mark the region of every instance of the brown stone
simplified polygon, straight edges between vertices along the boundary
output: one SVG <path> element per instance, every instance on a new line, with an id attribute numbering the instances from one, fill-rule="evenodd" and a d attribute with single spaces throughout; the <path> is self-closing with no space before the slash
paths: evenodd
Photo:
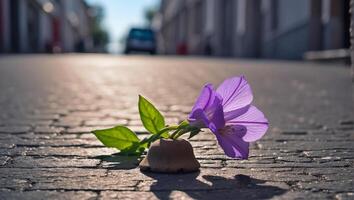
<path id="1" fill-rule="evenodd" d="M 140 162 L 139 166 L 142 171 L 146 171 L 166 173 L 191 172 L 199 170 L 200 166 L 199 162 L 195 158 L 192 146 L 189 142 L 183 139 L 172 140 L 170 139 L 161 139 L 152 143 L 150 147 L 146 157 Z"/>

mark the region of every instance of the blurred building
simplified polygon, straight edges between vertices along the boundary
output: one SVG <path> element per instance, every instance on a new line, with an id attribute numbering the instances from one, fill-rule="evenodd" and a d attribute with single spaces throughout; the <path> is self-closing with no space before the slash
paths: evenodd
<path id="1" fill-rule="evenodd" d="M 350 3 L 350 8 L 351 20 L 350 35 L 351 49 L 350 47 L 351 53 L 351 68 L 352 70 L 351 69 L 352 80 L 354 83 L 354 47 L 353 49 L 354 41 L 354 22 L 353 24 L 354 20 L 354 0 L 351 0 Z M 354 92 L 354 88 L 353 86 L 353 90 Z"/>
<path id="2" fill-rule="evenodd" d="M 232 0 L 162 0 L 159 13 L 154 18 L 153 25 L 158 32 L 159 52 L 169 54 L 189 54 L 222 56 L 289 59 L 322 59 L 344 57 L 349 57 L 349 28 L 350 24 L 349 9 L 349 0 Z"/>
<path id="3" fill-rule="evenodd" d="M 0 52 L 7 53 L 29 53 L 52 52 L 90 52 L 94 48 L 92 35 L 91 31 L 93 15 L 92 8 L 89 7 L 84 0 L 0 0 Z"/>

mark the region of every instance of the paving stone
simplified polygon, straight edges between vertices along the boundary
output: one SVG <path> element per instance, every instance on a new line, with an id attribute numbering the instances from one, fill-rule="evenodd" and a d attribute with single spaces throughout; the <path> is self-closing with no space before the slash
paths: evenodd
<path id="1" fill-rule="evenodd" d="M 78 137 L 81 139 L 90 140 L 97 140 L 96 136 L 94 134 L 90 133 L 85 133 L 87 134 L 82 134 Z M 98 128 L 97 130 L 99 130 Z"/>
<path id="2" fill-rule="evenodd" d="M 82 120 L 61 120 L 60 118 L 60 120 L 54 123 L 53 122 L 53 126 L 63 127 L 72 128 L 80 126 L 83 122 Z"/>
<path id="3" fill-rule="evenodd" d="M 11 141 L 5 140 L 0 140 L 0 148 L 5 149 L 7 149 L 15 147 L 15 144 L 10 142 Z"/>
<path id="4" fill-rule="evenodd" d="M 65 129 L 56 127 L 42 126 L 37 126 L 34 130 L 35 133 L 59 133 L 63 131 Z"/>
<path id="5" fill-rule="evenodd" d="M 306 182 L 302 182 L 298 183 L 298 185 L 300 188 L 309 190 L 314 191 L 320 191 L 327 190 L 333 192 L 339 192 L 337 193 L 347 192 L 354 193 L 354 181 L 352 178 L 351 180 L 347 180 L 331 181 L 322 181 Z"/>
<path id="6" fill-rule="evenodd" d="M 328 141 L 324 142 L 324 141 L 316 143 L 309 141 L 301 141 L 303 142 L 295 141 L 274 142 L 266 141 L 259 141 L 261 142 L 257 142 L 259 148 L 262 149 L 285 149 L 289 151 L 304 150 L 302 151 L 310 150 L 339 149 L 345 149 L 354 150 L 354 146 L 352 145 L 352 141 Z"/>
<path id="7" fill-rule="evenodd" d="M 0 124 L 3 124 L 7 126 L 17 126 L 15 127 L 22 126 L 48 126 L 52 124 L 53 122 L 53 120 L 47 120 L 29 119 L 9 119 L 10 118 L 0 121 Z"/>
<path id="8" fill-rule="evenodd" d="M 0 179 L 0 187 L 3 189 L 13 190 L 20 191 L 24 190 L 28 188 L 32 187 L 32 184 L 30 180 L 22 178 L 16 178 L 8 176 L 2 176 Z"/>
<path id="9" fill-rule="evenodd" d="M 26 149 L 24 148 L 0 148 L 0 156 L 14 156 L 25 155 Z"/>
<path id="10" fill-rule="evenodd" d="M 30 131 L 31 128 L 28 126 L 5 126 L 1 127 L 0 125 L 0 134 L 2 133 L 6 134 L 10 134 L 25 133 L 29 131 Z"/>
<path id="11" fill-rule="evenodd" d="M 340 123 L 342 125 L 354 125 L 354 120 L 340 120 L 339 124 Z"/>
<path id="12" fill-rule="evenodd" d="M 79 191 L 78 192 L 74 191 L 28 191 L 21 192 L 15 191 L 3 191 L 1 192 L 0 193 L 0 199 L 5 199 L 22 200 L 43 199 L 50 199 L 57 200 L 68 199 L 89 200 L 97 198 L 97 194 L 93 192 L 89 192 Z"/>
<path id="13" fill-rule="evenodd" d="M 98 179 L 95 177 L 81 177 L 77 178 L 53 178 L 49 180 L 47 179 L 38 179 L 39 182 L 34 185 L 31 189 L 36 190 L 72 190 L 93 191 L 103 191 L 107 190 L 124 191 L 134 191 L 137 181 L 123 180 L 119 180 L 108 177 L 102 177 Z"/>
<path id="14" fill-rule="evenodd" d="M 117 192 L 115 191 L 102 191 L 99 197 L 100 200 L 123 199 L 121 200 L 134 200 L 138 197 L 142 200 L 156 200 L 160 199 L 154 194 L 156 193 L 148 192 L 130 191 L 126 192 L 128 191 Z M 170 192 L 161 192 L 160 195 L 164 195 L 165 199 L 171 199 L 170 196 Z M 179 198 L 182 199 L 188 199 L 188 197 L 184 196 L 184 198 Z"/>
<path id="15" fill-rule="evenodd" d="M 304 157 L 295 156 L 279 157 L 281 156 L 277 157 L 276 158 L 277 161 L 290 162 L 308 163 L 312 162 L 312 160 L 308 158 Z"/>
<path id="16" fill-rule="evenodd" d="M 45 140 L 50 141 L 50 139 L 74 139 L 79 137 L 79 135 L 77 134 L 68 134 L 63 131 L 63 132 L 59 134 L 57 133 L 50 133 L 44 134 L 46 133 L 37 134 L 32 132 L 25 134 L 18 135 L 19 138 L 24 139 L 29 139 L 27 140 L 36 139 L 47 139 Z"/>
<path id="17" fill-rule="evenodd" d="M 96 127 L 83 127 L 69 128 L 65 131 L 63 132 L 68 133 L 74 134 L 83 133 L 89 133 L 94 130 L 96 130 L 109 128 L 112 126 L 98 126 Z"/>
<path id="18" fill-rule="evenodd" d="M 307 157 L 312 158 L 316 158 L 324 160 L 329 160 L 338 158 L 338 157 L 342 159 L 353 159 L 354 157 L 354 152 L 353 150 L 345 149 L 340 150 L 340 149 L 329 150 L 327 149 L 322 149 L 324 150 L 308 151 L 301 152 Z"/>
<path id="19" fill-rule="evenodd" d="M 202 168 L 219 168 L 223 167 L 222 165 L 222 161 L 220 160 L 199 160 L 200 164 L 201 164 Z"/>
<path id="20" fill-rule="evenodd" d="M 140 119 L 136 119 L 138 120 L 130 120 L 128 123 L 129 126 L 142 126 L 142 121 L 141 123 Z"/>
<path id="21" fill-rule="evenodd" d="M 4 166 L 10 159 L 10 157 L 4 156 L 0 156 L 0 166 Z"/>
<path id="22" fill-rule="evenodd" d="M 60 115 L 59 113 L 51 114 L 47 114 L 42 113 L 34 115 L 30 115 L 26 118 L 30 119 L 41 120 L 55 120 L 59 119 Z"/>
<path id="23" fill-rule="evenodd" d="M 348 174 L 352 174 L 354 173 L 354 169 L 352 168 L 339 168 L 341 169 L 335 168 L 324 168 L 320 170 L 312 169 L 305 169 L 306 173 L 317 177 L 321 177 L 322 180 L 333 181 L 347 180 L 351 180 L 353 179 L 352 176 L 347 176 Z"/>
<path id="24" fill-rule="evenodd" d="M 243 163 L 235 161 L 229 160 L 231 161 L 226 161 L 226 165 L 227 167 L 240 168 L 261 168 L 265 167 L 272 168 L 279 168 L 283 167 L 288 168 L 314 168 L 333 167 L 350 167 L 351 163 L 347 161 L 328 162 L 324 163 L 307 163 L 287 162 L 274 163 L 266 164 L 259 164 L 257 163 L 253 164 Z"/>
<path id="25" fill-rule="evenodd" d="M 86 147 L 103 147 L 102 143 L 95 138 L 90 139 L 92 140 L 82 139 L 78 139 L 75 137 L 64 137 L 62 135 L 58 136 L 54 136 L 50 137 L 51 136 L 43 137 L 23 138 L 15 137 L 5 140 L 0 140 L 0 147 L 5 148 L 12 148 L 16 146 L 19 147 L 73 147 L 77 146 Z"/>
<path id="26" fill-rule="evenodd" d="M 92 157 L 104 155 L 108 155 L 119 152 L 115 149 L 111 148 L 90 148 L 70 147 L 40 147 L 36 148 L 24 148 L 23 151 L 27 153 L 24 153 L 29 156 L 75 156 L 80 157 L 78 156 L 85 157 Z M 19 154 L 14 154 L 17 155 Z"/>
<path id="27" fill-rule="evenodd" d="M 148 200 L 171 199 L 177 199 L 175 200 L 184 199 L 201 199 L 205 200 L 226 199 L 238 199 L 242 200 L 249 199 L 269 199 L 277 196 L 282 194 L 284 192 L 281 190 L 271 190 L 274 188 L 265 186 L 253 190 L 249 189 L 240 189 L 236 188 L 232 191 L 226 190 L 195 191 L 191 190 L 181 191 L 177 190 L 169 191 L 163 191 L 141 192 L 135 192 L 137 191 L 129 192 L 112 192 L 110 191 L 102 192 L 99 198 L 103 200 L 110 199 L 124 199 L 128 200 L 131 199 L 135 199 L 135 197 L 139 197 L 139 199 Z"/>
<path id="28" fill-rule="evenodd" d="M 282 195 L 276 196 L 271 199 L 276 200 L 280 200 L 297 199 L 334 199 L 333 195 L 329 194 L 325 192 L 318 192 L 304 191 L 298 192 L 300 191 L 290 191 Z"/>
<path id="29" fill-rule="evenodd" d="M 72 112 L 66 116 L 74 117 L 72 118 L 77 117 L 88 119 L 93 118 L 98 118 L 105 117 L 106 114 L 101 112 L 93 112 L 88 110 L 90 109 L 86 109 L 83 107 L 79 108 L 83 111 L 78 111 Z"/>
<path id="30" fill-rule="evenodd" d="M 120 119 L 122 120 L 112 119 L 101 119 L 99 120 L 89 120 L 84 122 L 84 125 L 87 126 L 109 126 L 113 127 L 119 125 L 127 125 L 128 123 L 128 121 L 126 120 Z"/>
<path id="31" fill-rule="evenodd" d="M 137 56 L 65 55 L 51 56 L 40 55 L 36 56 L 13 56 L 0 58 L 0 168 L 0 199 L 208 199 L 352 199 L 353 191 L 354 138 L 352 89 L 348 67 L 319 65 L 312 63 L 259 61 L 193 58 L 182 59 L 170 57 L 166 58 Z M 142 138 L 149 135 L 141 123 L 137 106 L 138 94 L 145 96 L 157 106 L 166 118 L 166 122 L 175 124 L 187 117 L 202 86 L 208 82 L 218 85 L 226 77 L 245 74 L 255 94 L 254 104 L 265 113 L 270 122 L 269 131 L 261 141 L 251 143 L 249 160 L 236 160 L 226 157 L 211 132 L 206 131 L 190 139 L 195 154 L 201 165 L 201 172 L 188 174 L 161 174 L 141 173 L 137 166 L 141 158 L 120 156 L 116 149 L 104 147 L 90 131 L 108 128 L 118 124 L 127 125 Z"/>
<path id="32" fill-rule="evenodd" d="M 339 200 L 350 200 L 354 198 L 354 193 L 352 192 L 348 192 L 350 193 L 341 193 L 336 195 L 335 198 Z"/>
<path id="33" fill-rule="evenodd" d="M 16 168 L 70 168 L 68 167 L 75 168 L 91 168 L 95 167 L 99 165 L 100 161 L 99 159 L 86 159 L 68 158 L 64 158 L 48 157 L 38 158 L 26 156 L 22 156 L 20 157 L 16 157 L 14 158 L 3 167 Z"/>

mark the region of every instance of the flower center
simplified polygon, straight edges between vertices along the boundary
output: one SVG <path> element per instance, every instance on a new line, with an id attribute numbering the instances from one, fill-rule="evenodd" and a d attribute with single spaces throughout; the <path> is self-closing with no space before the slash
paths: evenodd
<path id="1" fill-rule="evenodd" d="M 236 129 L 232 126 L 226 126 L 224 127 L 219 129 L 219 133 L 222 135 L 230 134 L 236 131 Z"/>
<path id="2" fill-rule="evenodd" d="M 247 130 L 246 129 L 244 126 L 234 125 L 232 126 L 226 126 L 222 128 L 221 128 L 218 130 L 221 135 L 233 134 L 235 133 L 242 134 L 246 133 Z"/>
<path id="3" fill-rule="evenodd" d="M 216 108 L 212 108 L 205 110 L 205 114 L 208 120 L 210 121 L 212 118 L 215 112 Z"/>

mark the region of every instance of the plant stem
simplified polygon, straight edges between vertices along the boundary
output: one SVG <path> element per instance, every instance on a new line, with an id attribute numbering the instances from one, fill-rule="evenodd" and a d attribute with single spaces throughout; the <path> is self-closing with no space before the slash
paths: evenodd
<path id="1" fill-rule="evenodd" d="M 169 131 L 176 130 L 180 127 L 178 126 L 168 126 L 162 129 L 157 133 L 152 135 L 149 137 L 143 139 L 140 143 L 141 144 L 149 143 L 149 144 L 153 142 L 161 137 L 162 134 Z M 151 145 L 147 145 L 149 146 Z"/>
<path id="2" fill-rule="evenodd" d="M 177 139 L 184 134 L 190 132 L 189 128 L 185 129 L 183 129 L 179 131 L 174 135 L 173 139 Z"/>
<path id="3" fill-rule="evenodd" d="M 175 137 L 178 133 L 180 130 L 178 129 L 172 133 L 169 138 L 171 139 L 175 139 Z"/>
<path id="4" fill-rule="evenodd" d="M 172 126 L 167 126 L 159 131 L 158 133 L 154 134 L 149 137 L 143 139 L 140 143 L 141 144 L 149 143 L 148 144 L 149 147 L 151 143 L 160 138 L 163 133 L 170 131 L 175 131 L 168 137 L 171 139 L 176 139 L 183 134 L 189 132 L 189 125 L 185 120 L 178 125 Z"/>
<path id="5" fill-rule="evenodd" d="M 171 134 L 169 138 L 172 139 L 177 139 L 180 135 L 181 131 L 182 132 L 186 133 L 184 132 L 189 129 L 189 125 L 188 122 L 184 121 L 179 124 L 177 129 Z"/>
<path id="6" fill-rule="evenodd" d="M 180 127 L 178 126 L 168 126 L 162 129 L 156 134 L 154 135 L 160 135 L 164 133 L 165 132 L 173 130 L 176 130 Z"/>

